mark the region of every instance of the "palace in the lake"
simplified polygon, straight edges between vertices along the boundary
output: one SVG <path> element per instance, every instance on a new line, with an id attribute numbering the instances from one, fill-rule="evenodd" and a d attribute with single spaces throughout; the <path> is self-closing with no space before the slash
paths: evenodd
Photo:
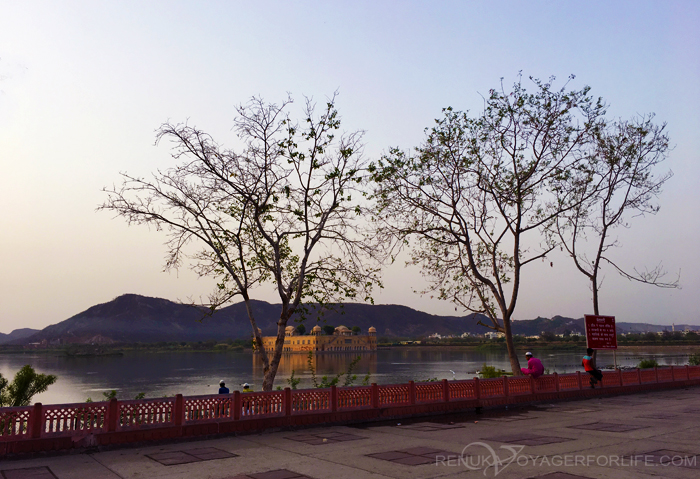
<path id="1" fill-rule="evenodd" d="M 376 351 L 377 347 L 376 328 L 370 327 L 366 335 L 353 335 L 353 331 L 342 325 L 337 327 L 332 335 L 324 335 L 320 326 L 316 325 L 312 329 L 309 335 L 298 335 L 294 326 L 287 326 L 285 332 L 284 348 L 283 351 L 288 353 L 315 351 L 313 352 L 330 351 L 345 352 L 356 351 Z M 276 337 L 272 336 L 262 338 L 264 347 L 267 352 L 272 352 L 274 348 Z"/>

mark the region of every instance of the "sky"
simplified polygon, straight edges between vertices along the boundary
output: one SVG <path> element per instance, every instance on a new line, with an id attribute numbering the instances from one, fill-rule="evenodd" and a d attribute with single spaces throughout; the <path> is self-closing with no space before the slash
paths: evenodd
<path id="1" fill-rule="evenodd" d="M 661 209 L 656 216 L 630 219 L 630 228 L 616 232 L 621 245 L 614 255 L 624 267 L 653 267 L 661 261 L 672 276 L 680 272 L 681 289 L 668 290 L 633 284 L 607 270 L 601 293 L 601 311 L 622 321 L 700 324 L 700 252 L 700 160 L 700 1 L 557 1 L 316 1 L 187 1 L 0 1 L 0 333 L 24 327 L 43 328 L 126 293 L 180 300 L 205 297 L 214 283 L 186 269 L 164 273 L 165 235 L 95 210 L 107 198 L 102 188 L 119 182 L 120 171 L 140 176 L 175 165 L 166 142 L 155 146 L 155 130 L 166 121 L 190 123 L 210 133 L 220 144 L 233 144 L 234 107 L 256 95 L 277 103 L 290 93 L 301 107 L 304 94 L 322 102 L 338 90 L 337 106 L 346 130 L 365 130 L 365 155 L 371 161 L 393 146 L 415 148 L 445 106 L 478 113 L 490 88 L 516 81 L 518 75 L 546 78 L 555 75 L 560 85 L 573 73 L 572 89 L 588 85 L 609 104 L 609 116 L 623 118 L 653 112 L 658 122 L 666 122 L 673 147 L 665 166 L 675 173 L 659 199 Z M 579 317 L 593 311 L 588 285 L 565 257 L 557 256 L 526 268 L 514 319 L 559 316 Z M 413 293 L 423 287 L 420 271 L 399 261 L 384 271 L 384 289 L 374 297 L 379 304 L 402 304 L 434 314 L 465 314 L 453 305 Z M 254 298 L 275 302 L 273 287 L 256 289 Z"/>

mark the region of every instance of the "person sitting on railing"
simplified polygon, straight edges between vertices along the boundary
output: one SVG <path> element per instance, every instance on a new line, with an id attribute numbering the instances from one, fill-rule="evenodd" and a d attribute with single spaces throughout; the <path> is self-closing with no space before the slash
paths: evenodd
<path id="1" fill-rule="evenodd" d="M 534 358 L 532 352 L 526 352 L 526 358 L 528 362 L 528 368 L 521 368 L 522 373 L 526 375 L 530 375 L 535 379 L 541 376 L 544 372 L 544 368 L 540 360 L 536 358 Z"/>
<path id="2" fill-rule="evenodd" d="M 253 392 L 253 391 L 250 387 L 248 383 L 244 383 L 242 392 L 245 393 Z"/>
<path id="3" fill-rule="evenodd" d="M 585 370 L 590 376 L 590 384 L 591 388 L 595 388 L 595 384 L 600 381 L 602 381 L 603 376 L 601 371 L 596 368 L 594 353 L 594 350 L 591 348 L 587 348 L 587 354 L 583 357 L 582 364 Z"/>
<path id="4" fill-rule="evenodd" d="M 220 387 L 218 393 L 221 394 L 229 394 L 230 392 L 228 388 L 224 386 L 226 385 L 225 384 L 224 380 L 221 380 L 220 383 Z"/>

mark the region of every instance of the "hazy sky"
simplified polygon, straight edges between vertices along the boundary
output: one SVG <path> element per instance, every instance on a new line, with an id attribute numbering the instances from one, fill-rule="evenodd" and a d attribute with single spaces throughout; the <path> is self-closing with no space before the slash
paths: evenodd
<path id="1" fill-rule="evenodd" d="M 154 147 L 154 131 L 163 121 L 187 121 L 211 133 L 220 143 L 231 144 L 234 106 L 255 95 L 279 102 L 289 92 L 299 100 L 306 94 L 322 101 L 338 89 L 338 106 L 346 130 L 366 129 L 366 156 L 376 158 L 390 146 L 415 147 L 444 106 L 479 112 L 483 95 L 503 78 L 510 85 L 518 75 L 541 77 L 577 75 L 571 87 L 589 86 L 609 103 L 611 116 L 627 118 L 639 113 L 656 112 L 658 121 L 665 121 L 674 147 L 667 165 L 674 173 L 660 199 L 662 209 L 657 216 L 631 220 L 631 229 L 618 233 L 622 246 L 616 256 L 624 266 L 654 266 L 661 260 L 670 271 L 681 270 L 682 290 L 665 290 L 627 283 L 608 270 L 601 294 L 601 311 L 624 321 L 700 324 L 700 255 L 697 248 L 700 231 L 700 1 L 563 2 L 553 1 L 470 2 L 348 1 L 212 2 L 0 1 L 0 333 L 23 327 L 43 328 L 127 292 L 178 300 L 206 295 L 212 284 L 183 269 L 178 273 L 163 273 L 164 235 L 144 227 L 128 227 L 122 219 L 94 210 L 106 198 L 101 188 L 119 181 L 119 171 L 143 176 L 172 164 L 167 143 Z M 515 319 L 559 314 L 577 317 L 592 311 L 589 288 L 564 257 L 553 257 L 553 265 L 539 263 L 526 271 Z M 399 303 L 436 314 L 456 314 L 452 305 L 411 293 L 421 286 L 419 270 L 398 264 L 386 270 L 384 291 L 376 297 L 378 303 Z M 255 291 L 258 299 L 275 300 L 271 286 Z"/>

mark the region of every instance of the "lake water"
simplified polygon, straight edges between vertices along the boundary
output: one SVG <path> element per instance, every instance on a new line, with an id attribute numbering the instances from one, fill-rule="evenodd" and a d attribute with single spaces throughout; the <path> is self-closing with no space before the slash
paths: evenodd
<path id="1" fill-rule="evenodd" d="M 261 360 L 250 352 L 226 353 L 130 353 L 122 356 L 84 357 L 66 357 L 32 353 L 0 355 L 0 372 L 6 378 L 12 378 L 15 372 L 25 364 L 31 364 L 38 372 L 58 375 L 58 381 L 45 392 L 33 400 L 46 404 L 84 402 L 89 396 L 94 400 L 102 400 L 104 391 L 117 390 L 119 399 L 131 399 L 143 391 L 147 397 L 212 394 L 217 392 L 219 380 L 224 379 L 231 390 L 238 389 L 243 382 L 251 383 L 254 390 L 260 390 L 263 374 Z M 371 374 L 371 382 L 382 384 L 402 383 L 432 379 L 471 379 L 482 365 L 486 364 L 509 370 L 509 362 L 505 351 L 483 351 L 406 347 L 363 353 L 354 373 L 358 376 L 355 385 L 360 384 L 367 373 Z M 643 358 L 655 357 L 660 365 L 685 365 L 692 350 L 648 349 L 642 352 L 620 351 L 616 354 L 620 366 L 635 366 Z M 311 387 L 312 379 L 305 354 L 289 354 L 284 356 L 274 386 L 288 387 L 286 379 L 294 372 L 302 381 L 298 388 Z M 533 351 L 551 372 L 565 373 L 581 370 L 580 361 L 584 351 Z M 314 363 L 319 381 L 322 375 L 332 376 L 346 369 L 357 353 L 324 353 L 315 356 Z M 613 363 L 612 352 L 600 352 L 598 362 L 600 368 Z M 520 362 L 525 365 L 524 352 Z"/>

